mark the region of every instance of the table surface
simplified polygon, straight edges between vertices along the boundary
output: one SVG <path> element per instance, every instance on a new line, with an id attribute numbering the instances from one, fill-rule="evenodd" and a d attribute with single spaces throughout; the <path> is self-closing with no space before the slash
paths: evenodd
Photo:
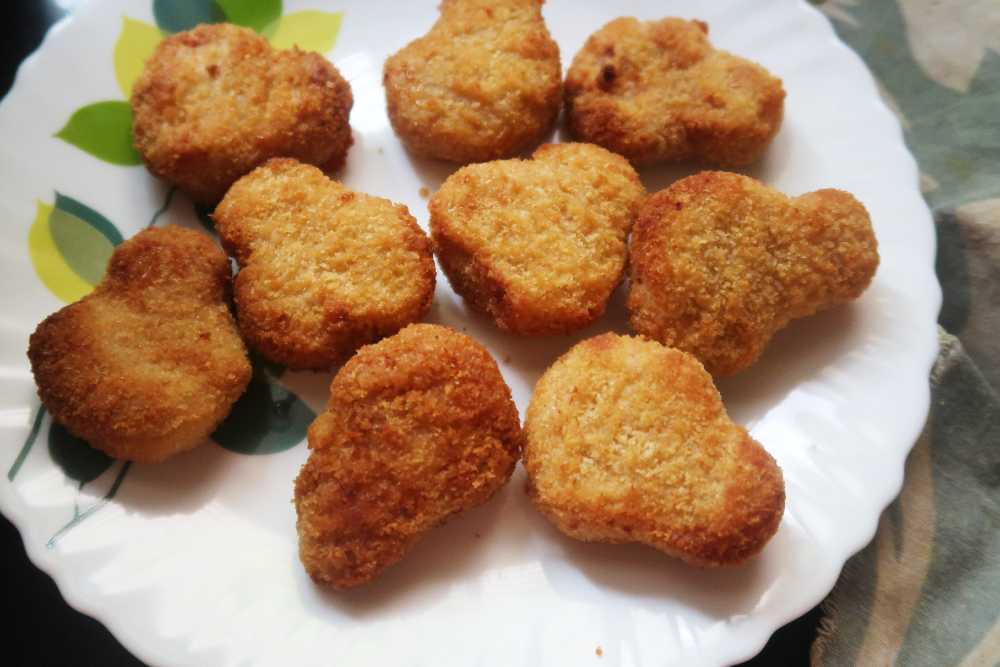
<path id="1" fill-rule="evenodd" d="M 141 667 L 144 663 L 134 657 L 97 621 L 70 608 L 61 597 L 53 581 L 28 561 L 18 530 L 5 518 L 0 517 L 0 545 L 5 583 L 2 603 L 6 611 L 5 617 L 12 620 L 5 627 L 5 664 L 14 666 L 75 665 L 82 667 L 89 665 Z M 65 15 L 74 0 L 16 0 L 0 4 L 0 94 L 5 95 L 10 88 L 19 63 L 37 48 L 48 28 Z M 802 617 L 778 630 L 758 656 L 743 665 L 750 667 L 780 664 L 791 667 L 809 664 L 809 652 L 819 624 L 820 610 L 815 608 Z"/>

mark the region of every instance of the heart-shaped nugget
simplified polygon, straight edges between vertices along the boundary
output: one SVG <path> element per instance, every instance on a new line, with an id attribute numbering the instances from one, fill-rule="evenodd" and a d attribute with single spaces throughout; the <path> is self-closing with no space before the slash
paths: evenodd
<path id="1" fill-rule="evenodd" d="M 352 140 L 348 119 L 353 101 L 350 87 L 333 65 L 320 55 L 292 49 L 278 52 L 251 30 L 227 24 L 212 24 L 170 36 L 159 44 L 135 85 L 130 101 L 134 118 L 134 144 L 152 173 L 177 185 L 200 203 L 215 204 L 234 181 L 271 157 L 291 157 L 312 164 L 333 168 L 342 164 Z"/>
<path id="2" fill-rule="evenodd" d="M 877 243 L 867 211 L 850 193 L 825 188 L 792 199 L 747 176 L 723 172 L 704 172 L 681 180 L 650 197 L 642 209 L 630 242 L 630 291 L 627 302 L 634 331 L 695 355 L 713 375 L 731 375 L 753 364 L 774 334 L 792 320 L 856 298 L 868 287 L 879 263 Z"/>
<path id="3" fill-rule="evenodd" d="M 486 501 L 509 479 L 520 453 L 521 433 L 517 409 L 493 359 L 484 348 L 466 335 L 437 325 L 412 325 L 390 338 L 361 349 L 334 378 L 327 410 L 318 416 L 307 433 L 311 452 L 294 485 L 300 559 L 315 582 L 344 589 L 364 583 L 401 558 L 426 532 L 456 514 Z"/>
<path id="4" fill-rule="evenodd" d="M 90 295 L 46 318 L 31 336 L 28 353 L 41 400 L 50 413 L 71 432 L 113 457 L 148 463 L 158 462 L 202 443 L 228 413 L 251 379 L 251 366 L 226 301 L 231 272 L 228 258 L 210 238 L 196 231 L 170 226 L 143 231 L 117 248 L 110 259 L 106 276 Z"/>
<path id="5" fill-rule="evenodd" d="M 784 509 L 784 485 L 780 469 L 764 448 L 728 418 L 711 378 L 694 357 L 650 341 L 607 333 L 576 345 L 547 370 L 536 386 L 525 420 L 524 464 L 529 476 L 529 493 L 538 508 L 565 534 L 586 541 L 619 543 L 640 542 L 697 565 L 735 565 L 760 551 L 777 529 Z"/>
<path id="6" fill-rule="evenodd" d="M 561 69 L 558 47 L 549 34 L 541 14 L 542 0 L 442 0 L 441 15 L 428 34 L 414 41 L 385 61 L 384 76 L 388 114 L 395 131 L 411 150 L 421 155 L 464 163 L 490 160 L 510 156 L 541 141 L 558 116 L 561 99 Z"/>
<path id="7" fill-rule="evenodd" d="M 591 36 L 572 62 L 565 81 L 565 97 L 569 127 L 579 139 L 599 144 L 623 155 L 635 164 L 689 160 L 732 166 L 748 164 L 758 158 L 778 131 L 783 113 L 784 92 L 780 81 L 754 62 L 714 49 L 708 40 L 706 23 L 672 18 L 646 22 L 621 17 L 609 23 Z"/>
<path id="8" fill-rule="evenodd" d="M 322 370 L 339 363 L 361 345 L 393 333 L 424 315 L 430 306 L 435 284 L 435 269 L 429 241 L 405 206 L 354 191 L 326 177 L 319 169 L 288 159 L 273 159 L 234 184 L 213 215 L 222 242 L 242 267 L 235 281 L 235 298 L 240 329 L 249 344 L 269 359 L 292 368 Z"/>
<path id="9" fill-rule="evenodd" d="M 549 144 L 538 149 L 531 160 L 508 160 L 467 166 L 449 177 L 430 201 L 430 224 L 436 254 L 452 286 L 472 307 L 493 317 L 500 328 L 520 334 L 547 334 L 567 332 L 584 327 L 602 314 L 609 298 L 622 276 L 626 259 L 626 239 L 646 193 L 634 169 L 622 157 L 590 144 Z"/>

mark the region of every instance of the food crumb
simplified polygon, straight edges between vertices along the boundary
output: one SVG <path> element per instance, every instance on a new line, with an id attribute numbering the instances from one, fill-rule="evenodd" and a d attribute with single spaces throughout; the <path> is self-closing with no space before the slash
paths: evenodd
<path id="1" fill-rule="evenodd" d="M 603 650 L 601 646 L 597 646 L 595 650 L 595 653 L 597 657 L 602 657 L 603 655 Z"/>
<path id="2" fill-rule="evenodd" d="M 477 531 L 473 534 L 476 539 L 480 539 L 481 537 L 481 533 Z"/>
<path id="3" fill-rule="evenodd" d="M 419 195 L 423 198 L 428 198 L 430 193 L 429 189 L 426 187 L 421 187 L 419 190 Z"/>
<path id="4" fill-rule="evenodd" d="M 511 355 L 508 353 L 503 356 L 503 361 L 508 364 L 511 363 L 512 359 Z"/>

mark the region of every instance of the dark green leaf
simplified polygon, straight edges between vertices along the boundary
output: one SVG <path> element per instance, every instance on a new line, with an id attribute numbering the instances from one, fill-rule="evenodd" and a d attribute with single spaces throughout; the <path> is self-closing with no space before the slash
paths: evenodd
<path id="1" fill-rule="evenodd" d="M 84 441 L 72 435 L 60 424 L 53 422 L 49 431 L 48 444 L 49 453 L 53 461 L 62 469 L 66 476 L 79 482 L 85 484 L 95 479 L 111 466 L 113 460 L 101 451 L 93 448 Z"/>
<path id="2" fill-rule="evenodd" d="M 213 439 L 226 449 L 243 454 L 270 454 L 286 450 L 304 441 L 307 429 L 317 415 L 300 399 L 281 385 L 276 378 L 281 373 L 281 368 L 253 358 L 254 375 L 245 394 L 238 400 L 230 414 L 213 435 Z"/>
<path id="3" fill-rule="evenodd" d="M 217 3 L 212 0 L 153 0 L 153 11 L 155 20 L 159 28 L 165 32 L 172 33 L 188 30 L 202 23 L 216 23 L 225 21 L 225 16 Z"/>
<path id="4" fill-rule="evenodd" d="M 123 242 L 123 236 L 115 226 L 105 217 L 90 207 L 75 199 L 55 191 L 55 208 L 66 212 L 79 218 L 92 226 L 109 240 L 111 244 L 117 246 Z"/>
<path id="5" fill-rule="evenodd" d="M 58 208 L 54 208 L 49 218 L 49 225 L 52 238 L 57 249 L 72 271 L 91 285 L 96 285 L 104 276 L 108 262 L 115 248 L 105 236 L 92 226 L 76 216 Z"/>
<path id="6" fill-rule="evenodd" d="M 227 20 L 232 23 L 251 28 L 256 31 L 262 33 L 269 29 L 273 29 L 282 12 L 282 0 L 216 0 Z"/>
<path id="7" fill-rule="evenodd" d="M 130 166 L 141 164 L 141 160 L 132 143 L 132 114 L 128 103 L 124 101 L 114 100 L 94 103 L 80 108 L 70 118 L 64 127 L 57 132 L 55 136 L 106 162 L 119 165 Z"/>

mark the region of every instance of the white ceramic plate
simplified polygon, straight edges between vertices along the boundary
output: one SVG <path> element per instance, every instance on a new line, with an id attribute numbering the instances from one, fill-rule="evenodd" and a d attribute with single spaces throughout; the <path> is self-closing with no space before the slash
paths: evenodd
<path id="1" fill-rule="evenodd" d="M 87 454 L 41 415 L 24 352 L 30 332 L 50 312 L 89 289 L 115 239 L 136 233 L 167 203 L 158 221 L 200 226 L 191 204 L 136 166 L 120 142 L 125 93 L 143 55 L 157 39 L 152 1 L 91 1 L 55 28 L 25 65 L 0 109 L 0 281 L 0 426 L 3 443 L 0 507 L 20 528 L 31 560 L 52 575 L 69 604 L 102 620 L 127 647 L 149 663 L 168 665 L 512 665 L 589 664 L 600 646 L 606 665 L 718 665 L 750 658 L 776 628 L 811 608 L 830 590 L 846 559 L 872 538 L 880 512 L 900 489 L 904 460 L 924 421 L 928 405 L 927 371 L 935 353 L 940 292 L 933 273 L 934 241 L 930 216 L 918 191 L 916 166 L 862 61 L 837 40 L 827 20 L 806 4 L 790 0 L 615 3 L 552 0 L 543 10 L 566 66 L 587 35 L 616 15 L 697 17 L 709 21 L 714 44 L 759 61 L 782 78 L 788 93 L 784 125 L 763 162 L 749 173 L 792 195 L 826 186 L 850 190 L 869 208 L 883 259 L 873 285 L 858 302 L 794 324 L 778 335 L 759 364 L 721 387 L 727 407 L 769 449 L 785 472 L 788 506 L 779 532 L 760 557 L 741 569 L 700 572 L 640 546 L 589 545 L 564 539 L 526 501 L 521 470 L 495 500 L 433 532 L 417 549 L 375 583 L 350 593 L 332 594 L 314 588 L 297 562 L 291 483 L 306 455 L 300 429 L 323 404 L 330 375 L 263 373 L 239 424 L 220 438 L 236 449 L 281 450 L 250 455 L 210 444 L 161 466 L 127 466 Z M 408 3 L 288 0 L 273 40 L 301 38 L 326 51 L 354 88 L 354 144 L 342 178 L 349 186 L 406 203 L 423 224 L 427 214 L 421 188 L 436 189 L 453 167 L 413 159 L 403 150 L 386 122 L 380 72 L 385 57 L 428 29 L 436 17 L 435 0 Z M 501 334 L 487 321 L 469 313 L 441 276 L 430 320 L 465 329 L 495 354 L 523 412 L 538 375 L 575 341 L 605 330 L 627 331 L 620 292 L 602 322 L 575 336 L 524 340 Z M 687 172 L 673 168 L 642 173 L 651 192 Z M 109 103 L 83 111 L 61 132 L 75 111 L 101 100 Z"/>

